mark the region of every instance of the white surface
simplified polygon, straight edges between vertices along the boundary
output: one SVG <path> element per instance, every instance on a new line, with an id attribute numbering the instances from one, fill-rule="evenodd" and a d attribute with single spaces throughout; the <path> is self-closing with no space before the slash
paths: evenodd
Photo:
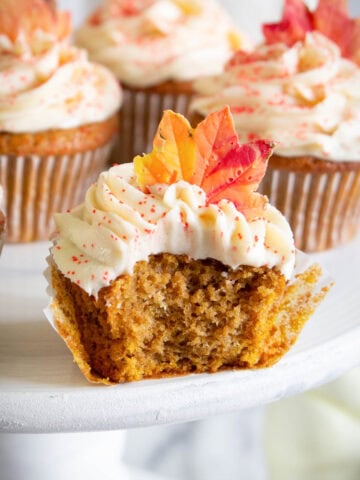
<path id="1" fill-rule="evenodd" d="M 360 464 L 360 369 L 354 369 L 336 381 L 301 395 L 290 398 L 271 404 L 266 410 L 263 435 L 269 475 L 269 479 L 280 480 L 359 480 Z"/>
<path id="2" fill-rule="evenodd" d="M 47 243 L 5 246 L 0 262 L 0 432 L 45 432 L 110 430 L 193 420 L 220 413 L 230 412 L 259 405 L 312 388 L 339 376 L 360 362 L 360 299 L 358 294 L 360 287 L 360 238 L 348 245 L 317 256 L 330 271 L 337 284 L 305 328 L 294 348 L 273 368 L 254 371 L 225 372 L 211 375 L 194 375 L 173 379 L 144 381 L 112 387 L 96 386 L 87 383 L 71 360 L 71 354 L 45 319 L 42 310 L 48 301 L 45 292 L 46 283 L 42 275 L 48 247 Z"/>
<path id="3" fill-rule="evenodd" d="M 0 480 L 67 480 L 71 479 L 82 480 L 139 480 L 166 480 L 163 476 L 152 473 L 138 467 L 127 465 L 123 460 L 124 449 L 127 431 L 113 431 L 109 432 L 96 432 L 36 435 L 32 434 L 20 434 L 14 435 L 0 434 Z"/>
<path id="4" fill-rule="evenodd" d="M 74 433 L 70 434 L 16 435 L 0 434 L 0 480 L 67 480 L 71 479 L 84 480 L 116 480 L 135 480 L 130 474 L 129 469 L 120 461 L 124 446 L 126 432 L 113 432 Z"/>

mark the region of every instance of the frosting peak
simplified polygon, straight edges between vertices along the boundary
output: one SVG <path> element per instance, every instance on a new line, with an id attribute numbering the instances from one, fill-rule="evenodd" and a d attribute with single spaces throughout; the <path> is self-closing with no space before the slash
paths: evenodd
<path id="1" fill-rule="evenodd" d="M 219 72 L 234 50 L 240 47 L 242 40 L 235 31 L 230 19 L 221 7 L 213 0 L 143 0 L 133 1 L 127 0 L 108 0 L 91 15 L 83 27 L 79 29 L 76 35 L 77 44 L 89 50 L 90 58 L 107 66 L 126 84 L 132 86 L 145 87 L 170 80 L 191 80 L 202 75 L 215 74 Z"/>

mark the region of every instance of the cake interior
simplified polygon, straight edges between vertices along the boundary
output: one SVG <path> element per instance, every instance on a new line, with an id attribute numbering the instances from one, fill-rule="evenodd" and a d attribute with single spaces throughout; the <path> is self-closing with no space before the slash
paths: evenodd
<path id="1" fill-rule="evenodd" d="M 277 361 L 293 344 L 304 324 L 325 294 L 327 288 L 313 294 L 313 288 L 321 273 L 320 266 L 312 266 L 289 285 L 282 274 L 275 268 L 242 266 L 234 270 L 213 259 L 195 260 L 188 257 L 164 253 L 150 256 L 148 261 L 137 262 L 133 274 L 120 276 L 109 286 L 101 289 L 97 298 L 91 296 L 67 278 L 52 264 L 52 281 L 55 294 L 52 309 L 58 330 L 72 352 L 75 360 L 87 378 L 93 382 L 114 383 L 200 372 L 214 372 L 226 369 L 267 367 Z"/>

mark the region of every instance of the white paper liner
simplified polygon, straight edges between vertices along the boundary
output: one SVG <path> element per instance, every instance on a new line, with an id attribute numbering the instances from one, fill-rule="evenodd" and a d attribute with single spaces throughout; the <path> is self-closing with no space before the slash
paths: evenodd
<path id="1" fill-rule="evenodd" d="M 56 332 L 58 331 L 51 305 L 54 300 L 55 293 L 52 286 L 50 267 L 52 260 L 51 253 L 46 259 L 48 266 L 44 272 L 44 275 L 48 283 L 46 291 L 50 298 L 48 306 L 43 311 L 47 319 Z M 313 261 L 312 257 L 299 250 L 296 250 L 296 254 L 295 267 L 292 276 L 289 281 L 290 284 L 294 283 L 297 275 L 305 272 L 310 266 L 319 263 Z M 322 275 L 314 286 L 314 293 L 320 292 L 325 287 L 331 286 L 334 282 L 334 280 L 326 270 L 321 265 Z"/>
<path id="2" fill-rule="evenodd" d="M 55 293 L 52 286 L 51 277 L 51 267 L 50 269 L 51 261 L 51 254 L 50 254 L 46 257 L 47 267 L 43 273 L 44 276 L 47 282 L 46 292 L 50 299 L 48 305 L 43 310 L 44 313 L 47 319 L 55 331 L 58 332 L 55 321 L 53 313 L 51 309 L 51 305 L 54 300 L 55 296 Z"/>
<path id="3" fill-rule="evenodd" d="M 132 162 L 135 155 L 151 152 L 153 139 L 164 111 L 169 109 L 185 115 L 187 114 L 189 105 L 192 98 L 192 94 L 176 92 L 172 93 L 161 93 L 144 90 L 144 91 L 131 90 L 123 86 L 123 102 L 122 107 L 119 113 L 119 133 L 118 144 L 112 157 L 113 163 L 123 163 Z"/>
<path id="4" fill-rule="evenodd" d="M 0 155 L 0 180 L 3 185 L 5 194 L 4 198 L 7 215 L 7 242 L 24 242 L 40 240 L 47 240 L 54 227 L 52 216 L 54 212 L 64 211 L 78 204 L 82 200 L 87 189 L 97 178 L 100 172 L 106 168 L 108 159 L 114 144 L 114 139 L 111 139 L 103 145 L 95 149 L 70 155 L 50 155 L 46 156 L 36 155 Z"/>
<path id="5" fill-rule="evenodd" d="M 302 172 L 279 168 L 270 165 L 263 180 L 259 186 L 259 192 L 267 196 L 271 204 L 280 210 L 288 220 L 294 235 L 296 246 L 303 251 L 310 252 L 322 251 L 350 241 L 360 229 L 360 171 L 356 169 L 354 164 L 354 170 L 323 172 Z"/>

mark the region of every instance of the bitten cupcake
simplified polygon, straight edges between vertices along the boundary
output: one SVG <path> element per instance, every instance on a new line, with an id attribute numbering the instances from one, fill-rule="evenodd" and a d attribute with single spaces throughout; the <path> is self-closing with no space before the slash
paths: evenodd
<path id="1" fill-rule="evenodd" d="M 320 285 L 321 268 L 317 265 L 305 266 L 300 254 L 295 252 L 292 232 L 284 216 L 256 191 L 265 171 L 273 146 L 271 141 L 259 140 L 245 144 L 239 143 L 228 107 L 210 115 L 194 130 L 184 117 L 171 111 L 165 111 L 153 143 L 153 151 L 146 155 L 136 157 L 133 163 L 118 165 L 100 174 L 98 181 L 89 188 L 83 203 L 69 212 L 56 215 L 57 233 L 53 240 L 49 261 L 53 298 L 46 313 L 72 352 L 75 360 L 86 377 L 93 382 L 112 383 L 229 369 L 268 367 L 280 359 L 295 342 L 303 326 L 329 289 L 325 281 Z"/>
<path id="2" fill-rule="evenodd" d="M 200 118 L 224 104 L 230 104 L 238 134 L 243 141 L 260 137 L 271 138 L 278 142 L 261 189 L 287 217 L 293 229 L 297 246 L 303 250 L 312 251 L 327 249 L 350 240 L 360 229 L 360 27 L 359 20 L 349 19 L 342 1 L 320 0 L 317 9 L 311 13 L 301 0 L 286 0 L 283 20 L 278 24 L 263 26 L 265 42 L 250 53 L 238 51 L 228 63 L 224 75 L 198 82 L 197 87 L 199 95 L 191 105 L 192 111 Z"/>
<path id="3" fill-rule="evenodd" d="M 86 51 L 68 46 L 66 42 L 70 29 L 70 19 L 68 13 L 58 12 L 46 0 L 1 0 L 0 7 L 0 180 L 4 188 L 7 213 L 7 240 L 11 242 L 24 242 L 43 239 L 47 239 L 53 227 L 52 212 L 68 210 L 79 201 L 87 187 L 94 181 L 107 162 L 118 126 L 118 111 L 121 101 L 121 90 L 112 73 L 102 66 L 88 62 Z"/>
<path id="4" fill-rule="evenodd" d="M 234 51 L 245 45 L 245 41 L 236 31 L 227 13 L 214 0 L 106 0 L 87 20 L 85 24 L 76 33 L 75 40 L 78 45 L 87 49 L 91 60 L 101 63 L 111 69 L 121 82 L 124 89 L 124 104 L 120 114 L 120 130 L 119 145 L 116 162 L 120 163 L 132 161 L 134 155 L 143 153 L 151 149 L 151 143 L 164 109 L 168 108 L 184 114 L 193 93 L 193 80 L 204 75 L 220 74 L 224 65 Z"/>

